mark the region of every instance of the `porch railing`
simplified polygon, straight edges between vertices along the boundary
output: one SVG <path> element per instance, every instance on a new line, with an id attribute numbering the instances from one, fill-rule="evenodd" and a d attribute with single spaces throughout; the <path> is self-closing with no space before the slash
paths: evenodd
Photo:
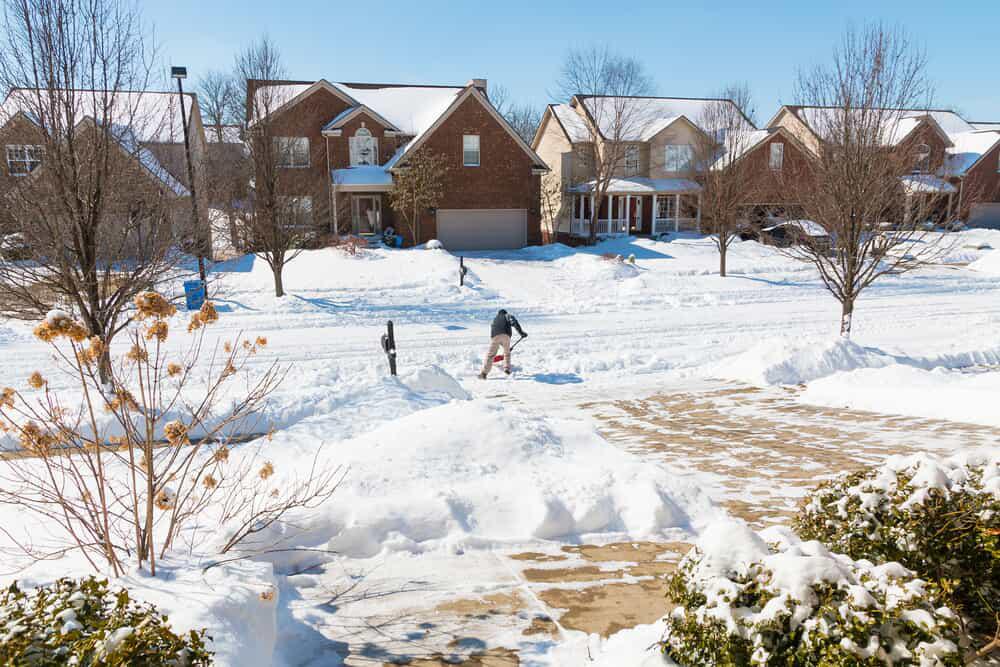
<path id="1" fill-rule="evenodd" d="M 629 228 L 628 221 L 622 217 L 615 219 L 600 219 L 597 223 L 597 235 L 601 236 L 628 235 Z M 571 234 L 574 236 L 589 236 L 590 232 L 590 219 L 578 219 L 571 220 Z"/>
<path id="2" fill-rule="evenodd" d="M 696 232 L 701 230 L 699 230 L 698 218 L 654 218 L 652 225 L 652 235 L 655 236 L 661 234 L 673 232 L 688 231 Z"/>

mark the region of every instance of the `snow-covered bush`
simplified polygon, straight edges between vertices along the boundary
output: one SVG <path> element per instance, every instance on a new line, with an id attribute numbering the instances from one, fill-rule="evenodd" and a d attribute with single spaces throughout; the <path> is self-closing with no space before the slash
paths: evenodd
<path id="1" fill-rule="evenodd" d="M 771 548 L 743 523 L 727 522 L 711 527 L 701 542 L 688 554 L 668 582 L 668 598 L 679 605 L 668 617 L 662 647 L 668 656 L 685 667 L 708 665 L 758 665 L 800 667 L 819 665 L 923 666 L 964 664 L 958 642 L 961 634 L 956 614 L 938 603 L 938 590 L 895 562 L 879 565 L 833 553 L 815 540 Z"/>
<path id="2" fill-rule="evenodd" d="M 803 506 L 795 519 L 795 528 L 804 539 L 818 539 L 835 551 L 878 562 L 897 561 L 943 590 L 951 606 L 972 620 L 976 631 L 993 633 L 1000 607 L 1000 453 L 980 451 L 948 459 L 939 459 L 924 455 L 891 458 L 882 466 L 842 476 L 821 486 Z"/>
<path id="3" fill-rule="evenodd" d="M 211 654 L 205 647 L 205 630 L 191 631 L 184 635 L 173 633 L 165 617 L 152 606 L 134 602 L 126 590 L 110 592 L 106 582 L 90 577 L 82 580 L 61 579 L 50 585 L 24 593 L 14 584 L 0 596 L 0 663 L 7 665 L 104 665 L 110 667 L 133 665 L 211 665 Z"/>
<path id="4" fill-rule="evenodd" d="M 444 250 L 444 244 L 436 239 L 432 239 L 427 241 L 424 247 L 429 250 Z"/>

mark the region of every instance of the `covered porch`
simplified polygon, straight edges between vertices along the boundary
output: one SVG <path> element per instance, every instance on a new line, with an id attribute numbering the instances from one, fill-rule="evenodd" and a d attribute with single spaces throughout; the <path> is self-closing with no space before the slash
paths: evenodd
<path id="1" fill-rule="evenodd" d="M 338 233 L 344 233 L 364 237 L 380 237 L 384 230 L 392 225 L 390 208 L 387 194 L 392 184 L 391 175 L 380 166 L 361 166 L 332 171 L 331 189 L 333 224 Z"/>
<path id="2" fill-rule="evenodd" d="M 653 179 L 636 177 L 625 179 L 613 179 L 606 195 L 596 202 L 594 181 L 569 188 L 571 204 L 570 236 L 589 237 L 591 220 L 596 206 L 598 214 L 596 235 L 602 237 L 634 234 L 656 236 L 666 233 L 685 231 L 699 231 L 701 219 L 701 187 L 693 181 L 686 179 Z"/>

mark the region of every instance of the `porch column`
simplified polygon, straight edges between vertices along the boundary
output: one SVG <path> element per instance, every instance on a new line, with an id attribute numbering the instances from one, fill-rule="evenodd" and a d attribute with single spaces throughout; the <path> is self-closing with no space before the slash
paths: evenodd
<path id="1" fill-rule="evenodd" d="M 611 221 L 613 217 L 613 206 L 614 198 L 611 194 L 607 195 L 608 203 L 608 218 L 607 223 L 608 233 L 610 233 L 611 225 L 612 225 Z"/>
<path id="2" fill-rule="evenodd" d="M 625 221 L 625 231 L 626 235 L 630 230 L 629 229 L 630 220 L 631 204 L 631 195 L 626 195 L 625 200 L 625 213 L 624 217 Z"/>
<path id="3" fill-rule="evenodd" d="M 589 235 L 589 226 L 591 225 L 590 221 L 594 218 L 599 218 L 599 215 L 595 211 L 594 204 L 595 206 L 595 198 L 592 193 L 590 196 L 590 217 L 588 220 L 588 237 Z"/>
<path id="4" fill-rule="evenodd" d="M 656 219 L 658 210 L 657 199 L 657 195 L 655 192 L 652 197 L 651 225 L 651 235 L 655 236 L 657 232 L 656 231 Z"/>
<path id="5" fill-rule="evenodd" d="M 697 209 L 696 216 L 698 231 L 700 234 L 701 230 L 701 218 L 702 198 L 702 194 L 703 193 L 699 192 L 697 198 Z"/>
<path id="6" fill-rule="evenodd" d="M 679 230 L 680 200 L 680 195 L 675 193 L 674 198 L 675 203 L 674 220 L 675 233 L 680 231 Z"/>

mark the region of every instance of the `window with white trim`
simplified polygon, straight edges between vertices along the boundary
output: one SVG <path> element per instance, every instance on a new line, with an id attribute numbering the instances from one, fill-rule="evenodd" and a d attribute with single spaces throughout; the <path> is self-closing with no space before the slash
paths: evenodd
<path id="1" fill-rule="evenodd" d="M 301 168 L 310 166 L 310 143 L 308 137 L 274 137 L 274 147 L 277 154 L 277 159 L 276 164 L 281 167 Z"/>
<path id="2" fill-rule="evenodd" d="M 676 207 L 676 201 L 674 196 L 668 195 L 658 197 L 656 216 L 657 219 L 670 219 L 675 218 L 677 214 Z"/>
<path id="3" fill-rule="evenodd" d="M 469 167 L 474 166 L 476 167 L 480 166 L 480 135 L 463 135 L 463 165 Z"/>
<path id="4" fill-rule="evenodd" d="M 693 147 L 689 144 L 671 144 L 665 146 L 664 163 L 664 170 L 668 172 L 681 172 L 690 171 L 693 158 Z"/>
<path id="5" fill-rule="evenodd" d="M 356 131 L 353 137 L 349 138 L 350 166 L 357 166 L 378 165 L 378 141 L 366 127 L 360 127 Z"/>
<path id="6" fill-rule="evenodd" d="M 632 145 L 626 147 L 624 155 L 624 171 L 626 177 L 635 176 L 639 174 L 639 147 Z"/>
<path id="7" fill-rule="evenodd" d="M 309 196 L 279 196 L 278 201 L 279 208 L 284 220 L 285 226 L 289 228 L 294 228 L 311 226 L 313 222 L 312 209 L 312 198 Z"/>
<path id="8" fill-rule="evenodd" d="M 8 171 L 11 176 L 23 176 L 30 173 L 41 164 L 42 158 L 42 147 L 38 145 L 6 145 L 6 155 Z"/>
<path id="9" fill-rule="evenodd" d="M 770 144 L 769 167 L 772 170 L 780 170 L 783 168 L 784 146 L 784 142 L 774 142 Z"/>

